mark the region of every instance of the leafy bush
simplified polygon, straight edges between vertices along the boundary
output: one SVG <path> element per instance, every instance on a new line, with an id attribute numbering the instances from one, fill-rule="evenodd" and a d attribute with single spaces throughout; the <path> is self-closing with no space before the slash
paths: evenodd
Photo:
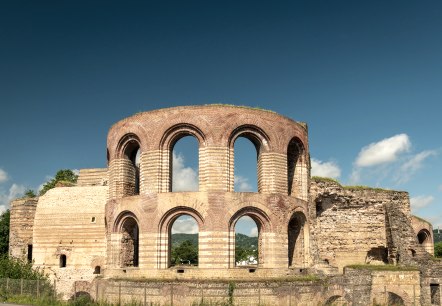
<path id="1" fill-rule="evenodd" d="M 40 196 L 43 195 L 49 190 L 55 187 L 56 187 L 57 183 L 60 182 L 76 183 L 78 178 L 78 174 L 77 176 L 72 170 L 68 169 L 62 169 L 57 172 L 54 179 L 52 179 L 44 184 L 44 185 L 39 194 Z"/>
<path id="2" fill-rule="evenodd" d="M 8 254 L 9 244 L 9 232 L 10 216 L 10 212 L 11 211 L 7 210 L 1 214 L 0 217 L 0 256 L 4 254 Z"/>
<path id="3" fill-rule="evenodd" d="M 6 255 L 0 255 L 0 278 L 22 279 L 33 280 L 46 280 L 47 278 L 45 274 L 38 268 L 33 268 L 31 263 L 24 260 L 15 258 L 11 258 Z"/>
<path id="4" fill-rule="evenodd" d="M 434 253 L 435 257 L 442 258 L 442 242 L 437 242 L 439 243 L 435 243 L 434 248 Z"/>

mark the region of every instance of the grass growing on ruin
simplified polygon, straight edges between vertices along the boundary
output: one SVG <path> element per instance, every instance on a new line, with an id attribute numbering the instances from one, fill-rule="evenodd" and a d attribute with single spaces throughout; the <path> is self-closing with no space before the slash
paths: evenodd
<path id="1" fill-rule="evenodd" d="M 328 182 L 335 183 L 342 187 L 342 186 L 338 180 L 331 178 L 327 177 L 313 176 L 311 178 L 313 181 L 322 182 L 320 181 L 324 182 Z"/>
<path id="2" fill-rule="evenodd" d="M 375 187 L 373 187 L 362 185 L 346 186 L 341 184 L 338 180 L 332 178 L 324 177 L 314 176 L 310 178 L 313 179 L 311 180 L 318 182 L 325 182 L 334 183 L 338 185 L 342 188 L 346 190 L 359 190 L 361 191 L 366 190 L 383 192 L 394 191 L 392 190 Z"/>
<path id="3" fill-rule="evenodd" d="M 389 265 L 391 264 L 385 265 L 376 265 L 364 264 L 360 264 L 358 265 L 352 265 L 346 266 L 347 268 L 364 270 L 377 271 L 418 271 L 420 270 L 416 267 L 411 266 L 407 266 Z"/>
<path id="4" fill-rule="evenodd" d="M 367 186 L 363 185 L 356 185 L 354 186 L 343 186 L 344 189 L 353 190 L 364 190 L 379 191 L 383 192 L 387 191 L 391 191 L 392 190 L 380 188 Z"/>

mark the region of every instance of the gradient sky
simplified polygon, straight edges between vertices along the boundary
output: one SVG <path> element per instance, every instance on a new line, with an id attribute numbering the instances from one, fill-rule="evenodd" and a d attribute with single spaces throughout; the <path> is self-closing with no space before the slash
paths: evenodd
<path id="1" fill-rule="evenodd" d="M 106 133 L 113 123 L 136 112 L 180 105 L 222 103 L 263 107 L 308 124 L 313 174 L 334 177 L 344 184 L 365 185 L 409 191 L 414 212 L 442 227 L 442 151 L 442 1 L 154 1 L 0 1 L 0 149 L 0 210 L 6 208 L 10 199 L 19 195 L 27 188 L 36 189 L 59 169 L 106 167 Z M 193 166 L 184 158 L 182 168 Z M 242 175 L 247 181 L 249 174 L 245 171 Z"/>

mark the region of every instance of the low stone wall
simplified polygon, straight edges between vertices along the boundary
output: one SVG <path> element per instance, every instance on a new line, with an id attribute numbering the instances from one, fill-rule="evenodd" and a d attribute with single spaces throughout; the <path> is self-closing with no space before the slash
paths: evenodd
<path id="1" fill-rule="evenodd" d="M 375 303 L 389 305 L 393 302 L 401 302 L 405 305 L 420 305 L 420 280 L 419 271 L 372 271 L 364 269 L 352 269 L 346 268 L 344 275 L 322 278 L 309 276 L 287 279 L 281 279 L 262 281 L 226 280 L 201 281 L 195 280 L 152 280 L 142 279 L 136 280 L 96 279 L 90 286 L 90 296 L 99 301 L 116 302 L 121 304 L 137 302 L 143 305 L 190 305 L 203 302 L 209 303 L 230 303 L 234 305 L 356 305 L 371 305 Z"/>

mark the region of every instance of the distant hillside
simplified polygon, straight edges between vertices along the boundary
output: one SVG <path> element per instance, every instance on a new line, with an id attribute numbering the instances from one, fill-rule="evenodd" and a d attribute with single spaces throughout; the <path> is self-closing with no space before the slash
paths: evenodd
<path id="1" fill-rule="evenodd" d="M 236 233 L 235 235 L 236 245 L 245 249 L 256 249 L 258 245 L 258 237 L 250 237 L 246 235 L 240 233 Z"/>
<path id="2" fill-rule="evenodd" d="M 179 233 L 175 234 L 172 234 L 172 247 L 176 247 L 180 245 L 183 242 L 187 240 L 191 241 L 192 244 L 198 246 L 198 234 L 192 234 Z"/>
<path id="3" fill-rule="evenodd" d="M 245 249 L 250 249 L 257 248 L 258 241 L 258 237 L 250 237 L 246 235 L 238 233 L 237 232 L 235 236 L 236 238 L 236 245 Z M 198 245 L 198 234 L 190 234 L 179 233 L 175 234 L 172 234 L 172 247 L 174 247 L 178 246 L 183 242 L 187 240 L 191 241 L 193 245 Z"/>

